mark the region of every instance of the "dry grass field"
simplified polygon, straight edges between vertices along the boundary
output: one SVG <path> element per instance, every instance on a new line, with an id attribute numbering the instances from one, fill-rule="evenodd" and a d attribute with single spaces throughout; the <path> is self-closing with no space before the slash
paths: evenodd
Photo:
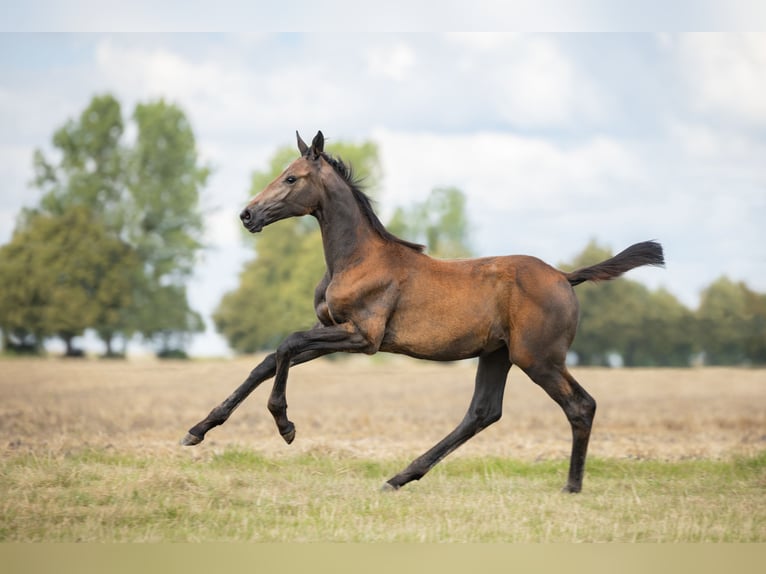
<path id="1" fill-rule="evenodd" d="M 289 415 L 297 427 L 296 441 L 288 446 L 282 441 L 266 408 L 269 381 L 253 393 L 224 426 L 211 430 L 203 444 L 189 449 L 178 446 L 179 438 L 242 381 L 258 358 L 180 362 L 10 359 L 0 361 L 0 540 L 364 540 L 444 541 L 699 540 L 766 541 L 766 477 L 763 461 L 766 450 L 766 371 L 746 369 L 573 369 L 573 373 L 599 403 L 582 495 L 566 497 L 556 491 L 564 482 L 570 443 L 569 427 L 560 409 L 517 368 L 510 372 L 502 420 L 467 443 L 421 480 L 394 494 L 378 494 L 377 487 L 457 425 L 471 398 L 474 365 L 469 362 L 446 365 L 392 358 L 351 357 L 333 361 L 321 360 L 292 369 L 288 386 Z M 252 517 L 267 508 L 270 522 L 260 524 Z M 665 468 L 673 488 L 662 486 Z M 563 511 L 567 519 L 548 521 Z"/>
<path id="2" fill-rule="evenodd" d="M 88 446 L 155 452 L 177 452 L 176 442 L 244 379 L 257 358 L 224 361 L 182 362 L 138 361 L 0 360 L 0 446 L 6 454 L 20 450 L 57 451 Z M 295 442 L 287 447 L 279 436 L 266 406 L 270 381 L 258 388 L 223 426 L 211 431 L 202 446 L 184 451 L 191 455 L 233 444 L 275 457 L 316 451 L 340 453 L 369 458 L 414 457 L 431 446 L 458 423 L 470 402 L 475 364 L 468 362 L 446 365 L 395 358 L 384 360 L 353 357 L 338 361 L 321 360 L 292 369 L 288 386 L 289 415 L 298 428 Z M 573 369 L 574 375 L 597 400 L 598 408 L 590 452 L 595 457 L 670 459 L 727 457 L 733 454 L 752 454 L 766 449 L 766 370 L 710 369 Z M 569 426 L 559 408 L 518 369 L 512 369 L 506 391 L 503 418 L 456 452 L 454 456 L 494 455 L 525 460 L 559 459 L 569 454 Z"/>

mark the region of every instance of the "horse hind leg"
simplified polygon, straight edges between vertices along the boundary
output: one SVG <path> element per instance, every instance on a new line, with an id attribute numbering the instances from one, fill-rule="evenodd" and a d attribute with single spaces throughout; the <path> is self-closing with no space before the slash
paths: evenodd
<path id="1" fill-rule="evenodd" d="M 596 402 L 578 383 L 563 364 L 547 364 L 542 366 L 526 368 L 524 370 L 533 381 L 545 390 L 548 394 L 562 409 L 566 415 L 572 429 L 572 445 L 567 483 L 563 489 L 564 492 L 576 493 L 581 491 L 586 457 L 592 425 L 596 409 Z"/>
<path id="2" fill-rule="evenodd" d="M 480 431 L 500 419 L 502 412 L 502 402 L 508 372 L 511 366 L 507 349 L 504 347 L 494 352 L 480 357 L 476 377 L 474 392 L 469 408 L 462 422 L 448 435 L 428 451 L 410 463 L 408 467 L 385 483 L 383 490 L 396 490 L 409 482 L 420 479 L 441 460 Z"/>

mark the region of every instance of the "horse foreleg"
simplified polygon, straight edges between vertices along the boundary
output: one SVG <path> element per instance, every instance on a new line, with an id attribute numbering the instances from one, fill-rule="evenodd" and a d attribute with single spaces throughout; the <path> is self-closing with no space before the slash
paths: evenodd
<path id="1" fill-rule="evenodd" d="M 274 419 L 281 436 L 289 444 L 295 439 L 295 426 L 287 417 L 286 385 L 290 364 L 295 364 L 296 358 L 308 353 L 313 353 L 318 356 L 340 351 L 351 352 L 375 352 L 372 344 L 350 324 L 342 324 L 325 327 L 317 327 L 309 331 L 296 332 L 287 337 L 278 348 L 275 354 L 275 379 L 271 394 L 268 401 L 268 408 Z"/>
<path id="2" fill-rule="evenodd" d="M 211 429 L 224 423 L 241 403 L 264 381 L 274 376 L 276 369 L 276 353 L 272 353 L 253 369 L 245 381 L 227 398 L 210 412 L 207 417 L 192 427 L 180 442 L 185 446 L 193 446 L 203 441 L 206 433 Z M 309 361 L 321 355 L 321 353 L 307 352 L 292 358 L 293 365 Z"/>
<path id="3" fill-rule="evenodd" d="M 505 347 L 480 357 L 476 376 L 474 392 L 469 408 L 463 420 L 453 431 L 428 451 L 410 463 L 408 467 L 388 481 L 383 488 L 395 490 L 413 480 L 418 480 L 423 476 L 441 460 L 480 431 L 500 419 L 502 412 L 502 402 L 508 372 L 511 366 L 507 349 Z"/>

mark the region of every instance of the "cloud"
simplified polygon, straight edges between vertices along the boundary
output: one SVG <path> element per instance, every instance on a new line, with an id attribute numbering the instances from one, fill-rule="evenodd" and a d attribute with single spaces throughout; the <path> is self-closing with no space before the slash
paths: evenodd
<path id="1" fill-rule="evenodd" d="M 678 39 L 677 50 L 680 69 L 687 83 L 688 96 L 695 111 L 702 114 L 710 114 L 747 123 L 754 123 L 762 126 L 766 125 L 766 61 L 766 35 L 758 33 L 746 34 L 708 34 L 685 34 Z"/>
<path id="2" fill-rule="evenodd" d="M 380 144 L 385 178 L 385 199 L 396 203 L 405 202 L 414 196 L 425 195 L 435 186 L 453 184 L 463 188 L 465 192 L 494 209 L 515 210 L 522 206 L 527 209 L 558 210 L 579 202 L 601 200 L 613 194 L 614 187 L 621 185 L 635 186 L 641 181 L 643 170 L 640 159 L 628 149 L 615 140 L 598 136 L 575 145 L 559 145 L 547 139 L 523 136 L 502 132 L 485 132 L 449 135 L 423 132 L 415 133 L 381 129 L 373 132 L 373 138 Z"/>
<path id="3" fill-rule="evenodd" d="M 450 34 L 446 39 L 459 49 L 458 67 L 466 77 L 466 81 L 478 87 L 479 92 L 486 94 L 495 114 L 511 125 L 521 127 L 570 127 L 576 123 L 599 121 L 603 118 L 604 96 L 590 78 L 587 70 L 579 69 L 574 60 L 564 53 L 555 35 L 481 34 Z"/>
<path id="4" fill-rule="evenodd" d="M 367 55 L 368 72 L 374 76 L 381 76 L 399 82 L 404 81 L 416 65 L 416 57 L 414 51 L 405 42 L 399 42 L 390 47 L 384 47 L 380 46 L 372 48 Z"/>
<path id="5" fill-rule="evenodd" d="M 741 181 L 749 178 L 766 186 L 766 174 L 761 164 L 766 154 L 766 141 L 745 130 L 734 129 L 730 126 L 707 122 L 675 120 L 668 123 L 668 139 L 675 145 L 680 158 L 689 163 L 695 162 L 708 173 L 715 171 L 727 173 Z"/>

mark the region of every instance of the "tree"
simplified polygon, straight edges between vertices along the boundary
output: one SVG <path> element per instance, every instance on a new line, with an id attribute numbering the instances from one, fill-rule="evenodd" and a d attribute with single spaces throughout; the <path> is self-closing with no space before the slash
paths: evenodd
<path id="1" fill-rule="evenodd" d="M 746 344 L 749 328 L 748 297 L 749 291 L 743 283 L 736 283 L 725 277 L 720 277 L 703 291 L 699 308 L 697 313 L 699 324 L 699 342 L 705 354 L 705 363 L 713 365 L 722 365 L 741 364 L 747 360 Z"/>
<path id="2" fill-rule="evenodd" d="M 177 107 L 162 100 L 137 105 L 132 118 L 138 128 L 135 144 L 126 146 L 122 141 L 124 126 L 119 102 L 111 95 L 95 96 L 77 120 L 70 120 L 53 135 L 53 144 L 61 158 L 56 162 L 50 162 L 39 149 L 34 155 L 35 185 L 44 192 L 39 207 L 21 215 L 19 225 L 37 213 L 60 216 L 75 206 L 85 207 L 104 227 L 108 234 L 130 246 L 141 263 L 134 271 L 130 309 L 104 309 L 92 326 L 105 342 L 109 354 L 114 336 L 140 332 L 148 339 L 155 339 L 162 349 L 172 341 L 183 341 L 177 330 L 202 330 L 201 318 L 188 305 L 185 284 L 192 272 L 197 254 L 201 248 L 202 218 L 199 208 L 199 195 L 209 176 L 209 168 L 200 165 L 193 132 L 183 112 Z"/>
<path id="3" fill-rule="evenodd" d="M 666 289 L 649 292 L 640 309 L 640 316 L 636 318 L 635 329 L 630 333 L 626 346 L 623 350 L 623 358 L 625 366 L 688 366 L 696 348 L 694 333 L 696 329 L 694 314 Z"/>
<path id="4" fill-rule="evenodd" d="M 128 173 L 129 209 L 126 230 L 129 241 L 135 247 L 144 266 L 143 292 L 138 298 L 141 304 L 135 327 L 146 337 L 157 341 L 162 352 L 167 352 L 172 345 L 179 345 L 185 340 L 182 334 L 202 330 L 204 325 L 199 315 L 190 308 L 186 294 L 185 284 L 192 273 L 197 254 L 202 247 L 203 222 L 199 207 L 199 195 L 210 174 L 210 168 L 200 165 L 193 132 L 183 112 L 175 106 L 161 100 L 148 104 L 138 104 L 133 116 L 138 128 L 137 141 L 129 156 Z"/>
<path id="5" fill-rule="evenodd" d="M 48 297 L 45 278 L 46 272 L 44 267 L 38 264 L 35 252 L 26 246 L 35 245 L 29 241 L 27 229 L 16 229 L 10 242 L 0 247 L 0 277 L 2 277 L 2 288 L 0 288 L 0 327 L 3 332 L 3 348 L 7 350 L 11 348 L 22 350 L 26 352 L 39 352 L 44 338 L 52 333 L 45 320 L 45 307 Z"/>
<path id="6" fill-rule="evenodd" d="M 316 320 L 313 305 L 314 288 L 325 272 L 320 229 L 314 219 L 305 217 L 298 219 L 287 219 L 269 227 L 267 231 L 255 237 L 247 233 L 245 240 L 254 244 L 257 255 L 242 271 L 238 288 L 225 295 L 213 315 L 214 323 L 235 351 L 243 353 L 275 347 L 285 336 L 296 330 L 309 328 Z M 380 171 L 377 146 L 370 141 L 359 144 L 337 142 L 332 145 L 332 152 L 354 168 L 355 174 L 362 180 L 367 191 L 374 193 L 380 178 Z M 266 170 L 255 172 L 252 177 L 249 197 L 254 196 L 279 175 L 296 156 L 295 146 L 286 146 L 278 149 L 272 157 Z"/>
<path id="7" fill-rule="evenodd" d="M 757 293 L 746 288 L 745 296 L 746 300 L 745 305 L 745 311 L 747 322 L 744 334 L 744 338 L 745 354 L 752 363 L 761 365 L 766 364 L 766 293 Z"/>
<path id="8" fill-rule="evenodd" d="M 472 256 L 472 251 L 469 244 L 469 225 L 466 212 L 466 199 L 462 191 L 454 187 L 440 187 L 432 190 L 426 200 L 407 208 L 400 207 L 396 209 L 388 226 L 389 230 L 396 235 L 425 244 L 431 256 L 443 258 L 458 258 Z"/>
<path id="9" fill-rule="evenodd" d="M 57 164 L 50 163 L 39 149 L 34 152 L 35 185 L 43 192 L 38 211 L 58 216 L 71 206 L 77 205 L 87 206 L 111 230 L 118 234 L 122 233 L 124 213 L 125 154 L 120 142 L 124 129 L 120 103 L 112 95 L 95 96 L 77 120 L 69 120 L 53 134 L 53 144 L 62 157 Z"/>
<path id="10" fill-rule="evenodd" d="M 147 276 L 158 282 L 189 278 L 192 273 L 196 255 L 202 247 L 200 238 L 204 229 L 202 217 L 199 207 L 200 192 L 210 175 L 210 168 L 200 165 L 193 132 L 183 112 L 175 106 L 160 100 L 147 104 L 137 104 L 133 117 L 138 127 L 137 140 L 129 155 L 128 182 L 130 220 L 127 226 L 128 240 L 135 245 L 147 267 Z"/>
<path id="11" fill-rule="evenodd" d="M 316 321 L 313 305 L 313 289 L 325 271 L 322 249 L 321 237 L 318 232 L 307 231 L 301 226 L 292 224 L 269 241 L 266 250 L 260 243 L 258 257 L 244 266 L 238 288 L 224 295 L 213 316 L 217 329 L 226 337 L 229 344 L 234 350 L 244 353 L 273 348 L 292 331 L 311 327 Z M 276 228 L 288 222 L 281 222 L 269 228 L 268 233 L 276 232 Z"/>
<path id="12" fill-rule="evenodd" d="M 136 252 L 128 245 L 116 237 L 84 206 L 72 205 L 59 215 L 29 214 L 26 225 L 17 230 L 10 243 L 0 248 L 0 270 L 5 278 L 4 288 L 0 293 L 0 323 L 4 332 L 23 343 L 31 335 L 36 346 L 47 336 L 58 335 L 65 342 L 67 355 L 75 354 L 72 341 L 87 328 L 94 328 L 103 333 L 120 326 L 123 312 L 132 304 L 133 283 L 140 265 Z"/>
<path id="13" fill-rule="evenodd" d="M 693 337 L 694 318 L 692 313 L 671 294 L 662 288 L 653 292 L 640 283 L 623 277 L 615 280 L 596 284 L 588 283 L 578 286 L 576 290 L 580 306 L 580 320 L 577 334 L 571 350 L 577 354 L 579 363 L 585 365 L 608 365 L 610 355 L 618 354 L 625 366 L 687 366 L 695 349 Z M 594 264 L 609 258 L 614 254 L 609 249 L 592 240 L 572 263 L 558 265 L 566 271 Z"/>
<path id="14" fill-rule="evenodd" d="M 609 354 L 619 352 L 618 331 L 612 317 L 619 317 L 622 313 L 619 294 L 621 279 L 595 285 L 588 282 L 577 287 L 577 293 L 580 309 L 580 316 L 577 334 L 571 349 L 577 355 L 579 365 L 608 365 Z M 598 263 L 612 256 L 611 250 L 598 244 L 595 240 L 591 240 L 579 255 L 570 263 L 561 263 L 558 267 L 568 271 Z"/>

